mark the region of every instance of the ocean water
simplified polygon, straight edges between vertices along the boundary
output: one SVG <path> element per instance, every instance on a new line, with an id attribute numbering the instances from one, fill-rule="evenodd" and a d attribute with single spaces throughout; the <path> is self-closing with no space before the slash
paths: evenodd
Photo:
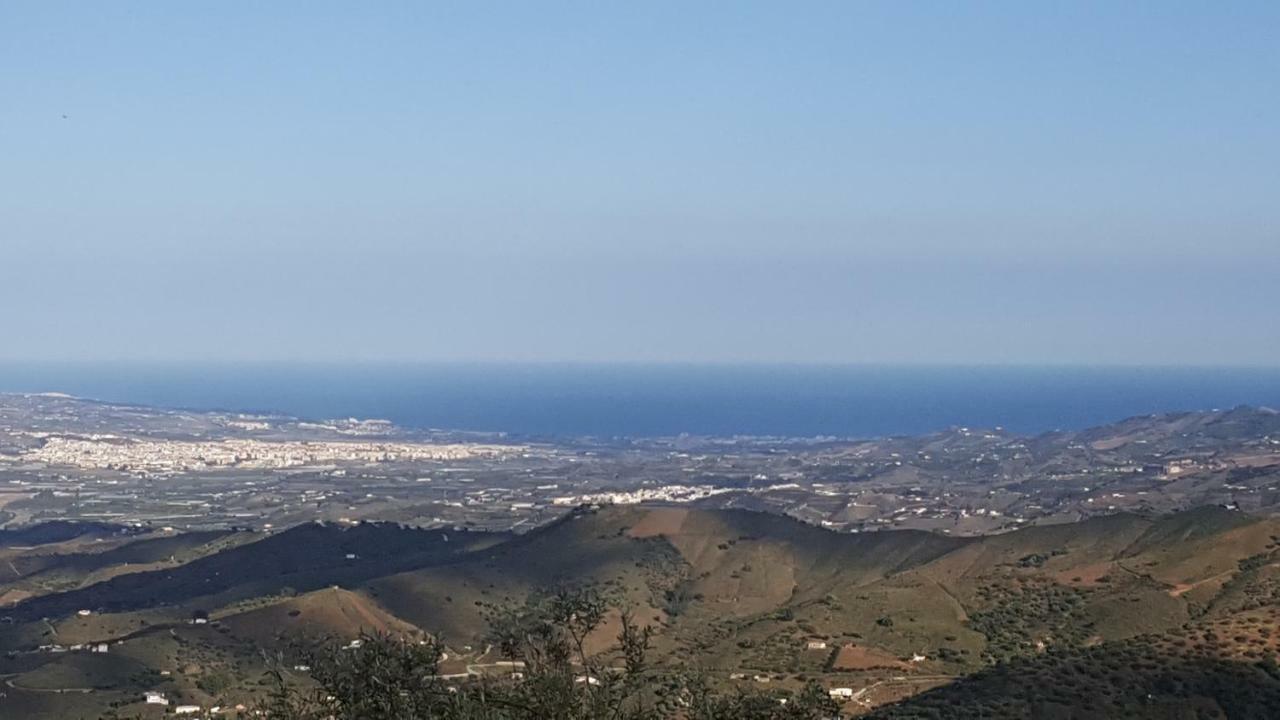
<path id="1" fill-rule="evenodd" d="M 1242 404 L 1280 407 L 1280 368 L 932 367 L 760 365 L 513 365 L 487 364 L 357 365 L 170 365 L 0 364 L 0 392 L 58 391 L 96 399 L 182 408 L 280 412 L 309 418 L 376 417 L 415 427 L 509 432 L 523 436 L 655 436 L 680 434 L 868 437 L 929 432 L 953 426 L 1002 427 L 1025 433 L 1086 427 L 1140 414 L 1230 407 Z"/>

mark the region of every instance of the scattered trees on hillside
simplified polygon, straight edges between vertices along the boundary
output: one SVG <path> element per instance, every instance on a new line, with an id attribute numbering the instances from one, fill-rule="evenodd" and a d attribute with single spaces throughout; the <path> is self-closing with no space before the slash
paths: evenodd
<path id="1" fill-rule="evenodd" d="M 491 620 L 492 646 L 510 661 L 523 663 L 506 677 L 453 679 L 441 677 L 442 644 L 435 640 L 416 642 L 385 635 L 366 636 L 355 645 L 321 644 L 302 649 L 300 664 L 307 666 L 314 685 L 308 690 L 289 680 L 284 669 L 275 669 L 273 690 L 259 708 L 268 720 L 580 720 L 822 720 L 839 717 L 839 709 L 820 686 L 812 684 L 792 696 L 759 692 L 721 692 L 712 688 L 703 675 L 658 669 L 649 664 L 650 630 L 623 612 L 616 647 L 609 653 L 589 653 L 588 638 L 600 628 L 611 608 L 592 590 L 563 589 L 537 602 L 496 614 Z"/>

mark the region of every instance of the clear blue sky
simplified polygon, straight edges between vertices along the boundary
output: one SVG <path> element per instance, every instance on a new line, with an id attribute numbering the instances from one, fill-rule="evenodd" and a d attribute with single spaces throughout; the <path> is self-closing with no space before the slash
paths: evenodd
<path id="1" fill-rule="evenodd" d="M 1272 2 L 393 3 L 259 2 L 9 2 L 0 15 L 0 359 L 403 360 L 540 360 L 1280 364 L 1280 3 Z"/>

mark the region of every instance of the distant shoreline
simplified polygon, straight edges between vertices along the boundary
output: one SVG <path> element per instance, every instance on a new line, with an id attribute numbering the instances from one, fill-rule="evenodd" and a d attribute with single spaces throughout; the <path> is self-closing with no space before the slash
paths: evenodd
<path id="1" fill-rule="evenodd" d="M 1139 415 L 1250 405 L 1280 407 L 1280 368 L 1182 368 L 974 366 L 630 365 L 531 365 L 449 364 L 397 365 L 282 365 L 34 364 L 0 363 L 0 392 L 57 392 L 109 402 L 182 409 L 285 414 L 305 418 L 384 418 L 404 427 L 507 433 L 529 437 L 641 437 L 678 436 L 875 437 L 922 434 L 956 426 L 1002 427 L 1021 434 L 1078 429 Z"/>

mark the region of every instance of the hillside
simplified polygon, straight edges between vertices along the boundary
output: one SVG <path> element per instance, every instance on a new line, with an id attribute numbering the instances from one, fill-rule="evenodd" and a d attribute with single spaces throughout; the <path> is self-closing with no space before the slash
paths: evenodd
<path id="1" fill-rule="evenodd" d="M 353 640 L 364 634 L 392 634 L 409 637 L 422 634 L 418 628 L 394 616 L 363 595 L 335 586 L 270 603 L 258 608 L 216 616 L 220 625 L 228 629 L 230 634 L 254 643 L 270 646 L 311 639 Z"/>
<path id="2" fill-rule="evenodd" d="M 1270 607 L 1118 641 L 1089 647 L 1060 649 L 998 665 L 869 715 L 882 720 L 915 718 L 939 720 L 981 717 L 996 719 L 1039 718 L 1099 718 L 1118 717 L 1178 720 L 1198 720 L 1202 718 L 1272 718 L 1280 716 L 1280 667 L 1276 663 L 1279 636 L 1274 632 L 1280 620 L 1280 609 Z"/>
<path id="3" fill-rule="evenodd" d="M 305 591 L 340 583 L 353 584 L 363 579 L 388 574 L 399 568 L 424 566 L 502 540 L 504 536 L 482 533 L 448 533 L 369 523 L 348 528 L 314 523 L 300 526 L 171 568 L 118 576 L 86 588 L 37 597 L 18 603 L 7 613 L 17 621 L 63 617 L 87 608 L 111 614 L 160 606 L 178 605 L 202 598 L 223 603 L 281 592 L 284 588 Z"/>
<path id="4" fill-rule="evenodd" d="M 311 523 L 273 534 L 138 536 L 94 552 L 41 553 L 18 563 L 44 577 L 59 566 L 97 573 L 158 559 L 175 564 L 30 597 L 8 607 L 0 641 L 9 654 L 4 666 L 29 704 L 37 683 L 65 683 L 79 676 L 96 693 L 120 699 L 157 684 L 204 703 L 252 698 L 264 668 L 261 652 L 307 638 L 353 639 L 363 631 L 446 638 L 452 672 L 482 672 L 500 659 L 484 652 L 491 617 L 563 584 L 590 585 L 651 628 L 656 668 L 701 668 L 716 685 L 786 689 L 815 678 L 825 686 L 863 689 L 843 708 L 854 715 L 879 707 L 886 716 L 924 717 L 962 700 L 994 712 L 1055 714 L 1070 691 L 987 708 L 986 698 L 1016 678 L 1068 672 L 1082 693 L 1092 680 L 1081 664 L 1139 662 L 1167 656 L 1156 675 L 1127 675 L 1100 689 L 1097 701 L 1130 711 L 1124 699 L 1137 688 L 1172 705 L 1185 694 L 1208 708 L 1229 709 L 1210 690 L 1272 656 L 1270 633 L 1280 600 L 1280 522 L 1215 507 L 1158 516 L 1124 513 L 979 537 L 955 537 L 919 531 L 836 533 L 765 512 L 661 506 L 579 508 L 522 536 L 421 529 L 369 523 L 349 527 Z M 102 684 L 77 651 L 51 652 L 48 647 L 103 644 L 138 668 L 127 681 Z M 1234 650 L 1219 642 L 1208 659 L 1200 651 L 1175 653 L 1180 635 L 1229 626 Z M 588 642 L 592 653 L 609 651 L 618 627 L 616 611 Z M 1256 697 L 1271 697 L 1269 682 L 1259 675 Z"/>
<path id="5" fill-rule="evenodd" d="M 85 538 L 101 538 L 116 535 L 136 534 L 138 531 L 103 523 L 91 523 L 60 521 L 49 521 L 14 529 L 0 529 L 0 548 L 39 546 Z"/>

